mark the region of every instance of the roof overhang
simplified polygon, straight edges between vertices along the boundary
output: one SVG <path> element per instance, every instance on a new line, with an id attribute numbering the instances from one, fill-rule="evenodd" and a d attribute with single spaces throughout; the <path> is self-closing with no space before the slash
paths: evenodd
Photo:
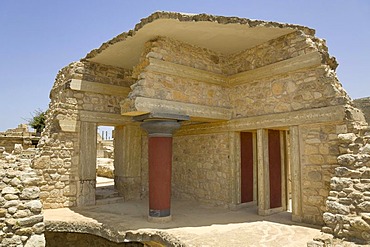
<path id="1" fill-rule="evenodd" d="M 135 29 L 121 34 L 109 41 L 105 43 L 99 48 L 92 51 L 84 58 L 93 62 L 130 69 L 138 63 L 146 42 L 160 36 L 164 36 L 194 45 L 199 47 L 206 48 L 225 55 L 236 53 L 290 33 L 300 30 L 307 34 L 314 35 L 314 30 L 302 26 L 272 22 L 259 21 L 242 18 L 215 16 L 203 14 L 195 15 L 167 12 L 156 12 L 136 25 Z"/>

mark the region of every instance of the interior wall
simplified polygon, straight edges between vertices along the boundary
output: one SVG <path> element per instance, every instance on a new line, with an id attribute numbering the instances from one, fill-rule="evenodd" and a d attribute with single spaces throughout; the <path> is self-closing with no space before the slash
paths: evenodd
<path id="1" fill-rule="evenodd" d="M 180 136 L 175 136 L 173 140 L 172 193 L 175 198 L 195 200 L 201 202 L 205 202 L 209 204 L 226 206 L 230 201 L 230 195 L 231 191 L 230 184 L 232 177 L 230 165 L 229 141 L 229 137 L 228 133 L 215 133 L 215 134 Z"/>

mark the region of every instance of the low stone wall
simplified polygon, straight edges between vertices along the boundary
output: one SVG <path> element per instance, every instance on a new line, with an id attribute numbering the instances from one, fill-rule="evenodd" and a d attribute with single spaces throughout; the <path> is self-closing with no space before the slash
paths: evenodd
<path id="1" fill-rule="evenodd" d="M 40 189 L 37 187 L 38 183 L 38 179 L 34 171 L 30 167 L 31 161 L 29 157 L 33 156 L 26 152 L 25 157 L 22 152 L 16 155 L 7 155 L 7 159 L 0 157 L 0 242 L 0 246 L 45 246 L 44 231 L 45 226 L 43 222 L 42 205 L 39 198 Z M 27 156 L 29 159 L 22 159 Z"/>
<path id="2" fill-rule="evenodd" d="M 323 215 L 325 225 L 322 230 L 327 233 L 330 233 L 337 237 L 360 242 L 370 243 L 370 126 L 356 133 L 348 133 L 338 135 L 340 143 L 339 149 L 341 154 L 337 159 L 339 166 L 335 170 L 335 175 L 331 180 L 331 190 L 328 198 L 326 202 L 327 210 Z"/>

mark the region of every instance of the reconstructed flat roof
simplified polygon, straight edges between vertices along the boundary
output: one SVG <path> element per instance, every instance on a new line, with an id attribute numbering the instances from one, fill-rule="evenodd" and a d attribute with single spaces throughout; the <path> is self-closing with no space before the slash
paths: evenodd
<path id="1" fill-rule="evenodd" d="M 164 36 L 204 48 L 227 55 L 239 52 L 265 42 L 298 30 L 310 35 L 314 35 L 315 30 L 302 26 L 275 22 L 271 22 L 235 17 L 231 17 L 217 16 L 205 14 L 189 14 L 169 12 L 156 12 L 148 17 L 143 19 L 136 25 L 134 29 L 119 35 L 107 42 L 102 44 L 100 48 L 92 50 L 85 58 L 90 61 L 130 69 L 138 63 L 146 42 L 159 36 Z"/>

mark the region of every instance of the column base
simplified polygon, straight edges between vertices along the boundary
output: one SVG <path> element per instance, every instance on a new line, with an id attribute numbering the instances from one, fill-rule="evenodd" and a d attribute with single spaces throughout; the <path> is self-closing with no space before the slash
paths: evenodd
<path id="1" fill-rule="evenodd" d="M 148 216 L 148 222 L 155 223 L 167 223 L 171 221 L 172 221 L 172 215 L 168 215 L 170 216 L 160 217 L 158 217 Z"/>

